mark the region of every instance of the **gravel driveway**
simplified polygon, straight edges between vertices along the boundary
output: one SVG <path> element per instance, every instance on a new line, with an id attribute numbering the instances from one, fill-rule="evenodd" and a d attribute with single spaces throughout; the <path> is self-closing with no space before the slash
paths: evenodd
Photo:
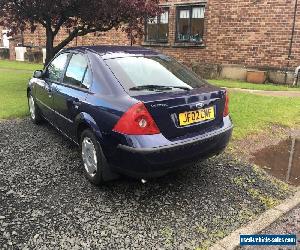
<path id="1" fill-rule="evenodd" d="M 90 248 L 96 249 L 182 249 L 199 247 L 205 248 L 276 203 L 290 192 L 285 185 L 271 179 L 262 172 L 245 163 L 232 159 L 229 155 L 225 154 L 197 164 L 191 169 L 183 170 L 162 178 L 152 180 L 145 184 L 135 180 L 123 178 L 100 187 L 93 186 L 84 177 L 77 148 L 49 125 L 34 126 L 29 119 L 0 122 L 0 246 L 13 249 L 46 249 L 53 248 L 68 249 L 72 247 L 76 249 Z"/>

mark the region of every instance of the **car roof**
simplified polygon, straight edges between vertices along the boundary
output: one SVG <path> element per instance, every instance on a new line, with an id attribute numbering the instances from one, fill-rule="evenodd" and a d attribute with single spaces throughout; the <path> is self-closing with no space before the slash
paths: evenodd
<path id="1" fill-rule="evenodd" d="M 103 59 L 107 59 L 120 57 L 137 56 L 144 56 L 159 55 L 160 53 L 154 51 L 140 46 L 126 46 L 106 45 L 101 45 L 97 46 L 81 46 L 68 48 L 63 51 L 80 51 L 84 52 L 88 51 L 99 54 Z"/>

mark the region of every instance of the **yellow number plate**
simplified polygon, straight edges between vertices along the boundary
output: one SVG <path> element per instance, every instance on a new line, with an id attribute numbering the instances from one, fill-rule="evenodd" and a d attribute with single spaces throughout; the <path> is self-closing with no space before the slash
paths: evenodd
<path id="1" fill-rule="evenodd" d="M 215 111 L 214 107 L 209 107 L 211 108 L 197 110 L 195 111 L 191 111 L 179 114 L 179 122 L 180 126 L 185 126 L 204 121 L 212 120 L 215 119 Z"/>

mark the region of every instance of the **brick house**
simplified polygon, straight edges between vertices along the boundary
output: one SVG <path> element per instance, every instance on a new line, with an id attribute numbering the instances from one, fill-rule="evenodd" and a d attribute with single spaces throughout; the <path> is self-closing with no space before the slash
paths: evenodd
<path id="1" fill-rule="evenodd" d="M 291 73 L 300 63 L 300 9 L 299 5 L 295 12 L 295 0 L 234 0 L 230 1 L 208 0 L 162 0 L 161 4 L 166 12 L 154 19 L 150 20 L 145 24 L 145 38 L 137 44 L 161 51 L 178 59 L 194 69 L 198 73 L 207 77 L 227 77 L 245 80 L 247 69 L 256 69 L 268 71 L 269 81 L 283 83 L 285 73 L 288 67 Z M 130 44 L 126 34 L 119 30 L 114 30 L 104 33 L 91 34 L 77 38 L 69 46 L 84 45 L 109 44 Z M 44 46 L 45 40 L 43 29 L 39 27 L 35 33 L 25 32 L 22 37 L 25 45 Z M 63 30 L 58 37 L 58 41 L 62 38 L 67 30 Z M 292 81 L 292 74 L 290 73 L 287 81 Z M 293 42 L 291 41 L 294 26 Z M 294 23 L 294 14 L 296 14 L 296 18 Z"/>

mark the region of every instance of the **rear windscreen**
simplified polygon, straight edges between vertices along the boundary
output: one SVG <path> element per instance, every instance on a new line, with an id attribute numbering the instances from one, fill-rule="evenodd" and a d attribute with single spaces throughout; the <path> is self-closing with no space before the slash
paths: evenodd
<path id="1" fill-rule="evenodd" d="M 205 81 L 192 71 L 183 65 L 177 62 L 177 61 L 166 56 L 151 56 L 147 57 L 128 57 L 108 59 L 107 58 L 106 62 L 114 74 L 123 86 L 125 90 L 129 90 L 133 88 L 138 87 L 150 85 L 169 86 L 175 86 L 185 88 L 196 88 L 201 86 L 206 83 Z"/>

